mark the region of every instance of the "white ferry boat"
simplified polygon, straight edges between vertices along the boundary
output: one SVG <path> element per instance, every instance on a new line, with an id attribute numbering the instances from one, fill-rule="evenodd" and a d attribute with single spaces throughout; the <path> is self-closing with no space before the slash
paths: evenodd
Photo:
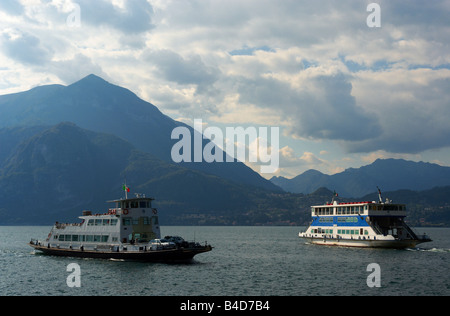
<path id="1" fill-rule="evenodd" d="M 152 198 L 147 198 L 143 195 L 136 195 L 136 197 L 110 201 L 115 204 L 115 208 L 109 209 L 107 213 L 101 214 L 94 214 L 90 211 L 84 211 L 80 217 L 82 223 L 72 224 L 55 223 L 47 237 L 44 241 L 31 239 L 30 246 L 37 250 L 49 255 L 92 258 L 117 259 L 152 261 L 184 261 L 192 259 L 195 255 L 206 252 L 211 251 L 212 247 L 206 243 L 202 245 L 196 242 L 188 242 L 178 236 L 168 236 L 161 240 L 160 229 L 157 210 L 151 206 Z"/>
<path id="2" fill-rule="evenodd" d="M 406 214 L 406 204 L 394 204 L 390 200 L 382 201 L 381 193 L 379 190 L 379 202 L 372 201 L 339 203 L 333 199 L 332 203 L 328 203 L 324 205 L 311 206 L 312 219 L 312 223 L 305 232 L 300 232 L 299 237 L 313 244 L 336 246 L 371 247 L 390 248 L 412 248 L 421 243 L 433 241 L 426 234 L 422 235 L 416 234 L 404 221 Z"/>

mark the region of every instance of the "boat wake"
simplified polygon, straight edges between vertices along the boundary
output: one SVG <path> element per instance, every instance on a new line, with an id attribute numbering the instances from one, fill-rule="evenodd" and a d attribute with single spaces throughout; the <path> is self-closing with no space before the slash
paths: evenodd
<path id="1" fill-rule="evenodd" d="M 450 249 L 438 248 L 433 248 L 425 249 L 427 248 L 422 248 L 416 247 L 418 248 L 407 248 L 404 250 L 411 251 L 429 252 L 438 253 L 450 253 Z"/>

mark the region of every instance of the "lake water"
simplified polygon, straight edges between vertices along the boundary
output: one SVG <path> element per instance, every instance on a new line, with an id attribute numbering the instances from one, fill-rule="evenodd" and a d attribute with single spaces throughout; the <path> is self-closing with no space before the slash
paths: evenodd
<path id="1" fill-rule="evenodd" d="M 27 244 L 31 238 L 45 239 L 51 227 L 0 227 L 0 295 L 88 295 L 205 296 L 264 296 L 369 295 L 450 295 L 450 228 L 420 228 L 417 232 L 426 232 L 435 241 L 420 245 L 420 248 L 403 250 L 344 248 L 311 245 L 296 237 L 303 227 L 166 227 L 161 228 L 163 235 L 182 235 L 186 240 L 206 241 L 215 247 L 212 252 L 198 255 L 191 264 L 169 264 L 89 259 L 59 258 L 36 253 Z M 81 288 L 71 288 L 67 286 L 66 280 L 70 273 L 66 270 L 69 263 L 77 263 L 81 269 Z M 367 266 L 374 262 L 380 266 L 380 287 L 368 287 L 367 280 L 372 271 L 367 272 Z"/>

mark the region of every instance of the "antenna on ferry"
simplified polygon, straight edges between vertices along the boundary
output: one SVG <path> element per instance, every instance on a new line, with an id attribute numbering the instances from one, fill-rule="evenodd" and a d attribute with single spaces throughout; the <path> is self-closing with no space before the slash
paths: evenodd
<path id="1" fill-rule="evenodd" d="M 379 199 L 380 204 L 381 203 L 383 203 L 381 191 L 377 185 Z"/>
<path id="2" fill-rule="evenodd" d="M 334 204 L 335 198 L 338 197 L 338 193 L 334 190 L 333 195 L 332 202 L 330 203 Z"/>

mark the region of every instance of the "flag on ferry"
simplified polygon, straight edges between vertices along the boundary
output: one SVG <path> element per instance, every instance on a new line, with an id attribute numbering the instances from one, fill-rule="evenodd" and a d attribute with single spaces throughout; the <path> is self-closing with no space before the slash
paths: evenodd
<path id="1" fill-rule="evenodd" d="M 125 185 L 123 185 L 123 191 L 130 192 L 130 188 Z"/>

